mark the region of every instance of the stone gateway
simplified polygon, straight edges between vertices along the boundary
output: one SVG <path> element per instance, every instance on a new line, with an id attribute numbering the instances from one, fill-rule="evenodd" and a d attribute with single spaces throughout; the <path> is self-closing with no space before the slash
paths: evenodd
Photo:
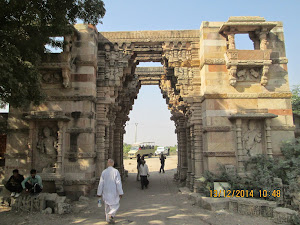
<path id="1" fill-rule="evenodd" d="M 220 163 L 238 173 L 245 173 L 244 162 L 248 157 L 259 154 L 264 154 L 274 158 L 280 156 L 280 142 L 294 137 L 294 129 L 283 32 L 282 22 L 268 22 L 262 17 L 230 17 L 227 22 L 202 22 L 200 30 L 109 32 L 98 32 L 94 26 L 79 24 L 75 25 L 76 32 L 71 36 L 65 37 L 66 44 L 62 53 L 45 54 L 40 70 L 42 75 L 42 86 L 48 97 L 46 102 L 39 106 L 25 109 L 10 108 L 8 119 L 8 131 L 5 167 L 7 177 L 15 167 L 23 174 L 29 173 L 31 168 L 36 168 L 43 179 L 45 190 L 79 196 L 94 190 L 101 173 L 105 169 L 107 158 L 113 158 L 122 178 L 125 174 L 123 163 L 123 137 L 128 116 L 141 85 L 159 85 L 175 123 L 178 142 L 178 166 L 176 176 L 191 190 L 198 192 L 201 184 L 200 179 L 205 170 L 216 172 Z M 237 34 L 248 34 L 253 46 L 252 50 L 237 50 L 235 38 Z M 138 62 L 161 62 L 162 67 L 137 68 Z"/>

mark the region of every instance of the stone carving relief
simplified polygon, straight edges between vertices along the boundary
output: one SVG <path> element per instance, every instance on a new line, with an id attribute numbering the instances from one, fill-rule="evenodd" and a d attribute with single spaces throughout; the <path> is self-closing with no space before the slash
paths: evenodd
<path id="1" fill-rule="evenodd" d="M 244 126 L 242 130 L 242 142 L 243 148 L 247 156 L 255 156 L 259 154 L 262 154 L 262 136 L 261 127 L 258 121 L 252 120 L 247 120 L 249 121 L 245 121 Z"/>
<path id="2" fill-rule="evenodd" d="M 265 65 L 262 67 L 246 67 L 230 66 L 228 70 L 229 80 L 229 82 L 231 86 L 235 86 L 237 83 L 238 82 L 244 81 L 249 82 L 260 82 L 261 85 L 264 86 L 268 83 L 268 79 L 267 75 L 269 71 L 269 66 Z"/>
<path id="3" fill-rule="evenodd" d="M 237 66 L 231 66 L 228 73 L 229 73 L 229 82 L 231 86 L 235 86 L 237 81 L 236 76 L 237 70 Z"/>
<path id="4" fill-rule="evenodd" d="M 163 59 L 164 58 L 168 60 L 168 66 L 170 67 L 181 66 L 181 63 L 190 61 L 192 59 L 192 55 L 190 47 L 191 44 L 189 43 L 180 43 L 180 42 L 176 44 L 172 43 L 164 43 L 162 47 L 164 51 L 163 55 Z"/>
<path id="5" fill-rule="evenodd" d="M 49 173 L 54 173 L 57 160 L 57 138 L 55 134 L 58 133 L 54 131 L 54 130 L 47 126 L 45 126 L 40 130 L 37 144 L 38 154 L 38 158 L 39 162 L 37 168 L 39 171 Z"/>
<path id="6" fill-rule="evenodd" d="M 68 88 L 70 85 L 70 73 L 69 69 L 64 68 L 62 71 L 63 84 L 64 88 Z"/>
<path id="7" fill-rule="evenodd" d="M 263 66 L 262 74 L 261 81 L 261 85 L 265 86 L 268 82 L 267 73 L 268 75 L 269 70 L 269 66 Z"/>
<path id="8" fill-rule="evenodd" d="M 237 81 L 258 81 L 260 76 L 260 69 L 256 68 L 245 68 L 238 70 L 237 75 Z"/>
<path id="9" fill-rule="evenodd" d="M 177 89 L 184 97 L 184 95 L 188 95 L 190 91 L 193 91 L 192 78 L 193 80 L 193 72 L 192 68 L 186 67 L 176 67 L 174 70 L 174 74 L 177 78 L 176 90 Z"/>
<path id="10" fill-rule="evenodd" d="M 42 79 L 43 83 L 50 84 L 54 84 L 61 83 L 62 81 L 62 76 L 60 72 L 58 71 L 44 71 L 46 72 L 42 72 Z"/>

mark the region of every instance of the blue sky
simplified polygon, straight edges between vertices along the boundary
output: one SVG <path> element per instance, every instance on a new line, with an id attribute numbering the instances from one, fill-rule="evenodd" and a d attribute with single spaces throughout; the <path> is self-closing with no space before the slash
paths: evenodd
<path id="1" fill-rule="evenodd" d="M 202 21 L 227 21 L 230 16 L 262 16 L 268 21 L 282 21 L 284 26 L 284 31 L 287 57 L 289 61 L 288 65 L 290 86 L 300 84 L 300 77 L 297 72 L 300 71 L 300 65 L 297 61 L 300 51 L 300 28 L 299 24 L 300 20 L 300 0 L 288 0 L 284 1 L 274 0 L 254 0 L 248 1 L 238 0 L 215 0 L 211 1 L 191 0 L 180 1 L 174 0 L 104 0 L 106 10 L 106 14 L 103 20 L 103 24 L 97 25 L 98 31 L 125 31 L 148 30 L 176 30 L 199 29 Z M 159 145 L 172 145 L 176 144 L 176 139 L 174 123 L 170 119 L 171 115 L 163 98 L 157 86 L 143 86 L 129 116 L 131 120 L 127 123 L 124 141 L 127 143 L 134 143 L 134 123 L 138 123 L 138 141 L 154 141 Z M 241 40 L 241 48 L 246 48 L 249 38 Z M 145 63 L 144 66 L 153 65 Z"/>

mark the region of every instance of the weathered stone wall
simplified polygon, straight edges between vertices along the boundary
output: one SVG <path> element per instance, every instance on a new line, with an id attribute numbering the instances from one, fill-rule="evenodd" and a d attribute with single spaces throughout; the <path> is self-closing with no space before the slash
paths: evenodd
<path id="1" fill-rule="evenodd" d="M 63 192 L 77 196 L 88 193 L 97 182 L 108 158 L 113 158 L 122 176 L 125 174 L 123 163 L 123 138 L 125 131 L 125 125 L 141 85 L 158 84 L 172 114 L 171 119 L 175 122 L 178 141 L 178 164 L 176 177 L 192 190 L 198 193 L 201 177 L 205 170 L 217 172 L 219 163 L 227 165 L 240 173 L 245 173 L 243 163 L 250 155 L 263 154 L 276 157 L 280 155 L 280 142 L 294 137 L 294 131 L 284 43 L 282 23 L 265 21 L 263 17 L 232 17 L 226 22 L 203 22 L 199 30 L 167 31 L 99 32 L 92 26 L 84 25 L 76 25 L 76 32 L 73 36 L 65 37 L 66 44 L 63 53 L 46 55 L 41 69 L 43 86 L 48 96 L 47 101 L 40 106 L 27 109 L 10 109 L 8 124 L 10 132 L 8 138 L 6 172 L 9 176 L 13 168 L 19 168 L 24 175 L 33 167 L 37 168 L 44 180 L 55 185 L 57 192 Z M 235 48 L 235 34 L 248 33 L 254 45 L 253 50 L 240 50 Z M 162 62 L 162 68 L 137 68 L 138 63 L 147 61 Z"/>

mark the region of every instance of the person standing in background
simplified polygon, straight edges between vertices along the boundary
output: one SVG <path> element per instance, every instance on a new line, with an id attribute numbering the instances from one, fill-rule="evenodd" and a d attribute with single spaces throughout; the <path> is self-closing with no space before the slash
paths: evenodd
<path id="1" fill-rule="evenodd" d="M 161 165 L 159 173 L 161 173 L 161 169 L 163 172 L 164 173 L 165 173 L 164 169 L 165 161 L 166 157 L 162 154 L 164 153 L 161 153 L 160 158 Z"/>
<path id="2" fill-rule="evenodd" d="M 149 170 L 145 160 L 141 160 L 140 170 L 141 184 L 141 189 L 144 189 L 144 187 L 148 188 L 149 181 L 148 181 L 147 177 L 151 175 L 149 175 Z"/>

